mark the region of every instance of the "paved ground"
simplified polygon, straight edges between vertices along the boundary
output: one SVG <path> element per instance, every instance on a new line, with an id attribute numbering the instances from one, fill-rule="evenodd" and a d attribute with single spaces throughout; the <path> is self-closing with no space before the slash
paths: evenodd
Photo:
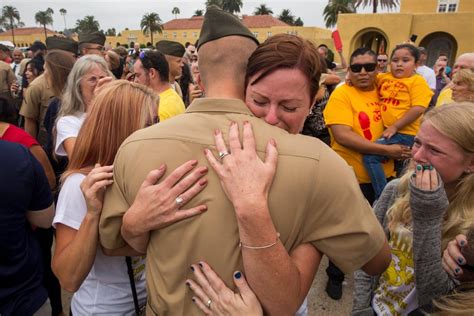
<path id="1" fill-rule="evenodd" d="M 338 301 L 333 300 L 326 295 L 325 288 L 327 277 L 325 271 L 327 264 L 327 259 L 324 257 L 309 294 L 308 308 L 309 310 L 308 316 L 332 315 L 336 316 L 343 315 L 349 315 L 352 305 L 352 298 L 353 282 L 352 278 L 346 278 L 346 282 L 344 282 L 343 293 L 342 299 Z M 64 311 L 69 311 L 69 306 L 71 295 L 63 290 L 63 299 Z"/>

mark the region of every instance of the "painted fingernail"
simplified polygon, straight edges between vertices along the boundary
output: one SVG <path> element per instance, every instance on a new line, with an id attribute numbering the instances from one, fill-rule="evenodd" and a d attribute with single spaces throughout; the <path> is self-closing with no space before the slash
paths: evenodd
<path id="1" fill-rule="evenodd" d="M 196 300 L 193 296 L 192 301 L 192 302 L 196 303 Z"/>
<path id="2" fill-rule="evenodd" d="M 462 247 L 465 245 L 465 241 L 463 240 L 462 241 L 461 239 L 460 244 Z"/>
<path id="3" fill-rule="evenodd" d="M 207 167 L 203 167 L 205 168 L 201 170 L 200 173 L 202 174 L 206 174 L 208 172 L 208 168 Z"/>
<path id="4" fill-rule="evenodd" d="M 422 165 L 417 165 L 416 168 L 417 172 L 418 171 L 424 170 L 423 169 Z"/>
<path id="5" fill-rule="evenodd" d="M 464 264 L 464 259 L 462 257 L 458 257 L 457 261 L 458 261 L 459 264 Z"/>
<path id="6" fill-rule="evenodd" d="M 429 170 L 433 170 L 434 168 L 431 164 L 429 167 Z"/>
<path id="7" fill-rule="evenodd" d="M 416 177 L 416 173 L 414 172 L 412 175 L 413 178 Z"/>
<path id="8" fill-rule="evenodd" d="M 207 184 L 208 182 L 208 180 L 207 179 L 203 179 L 199 181 L 199 185 L 203 186 Z"/>
<path id="9" fill-rule="evenodd" d="M 201 268 L 204 268 L 204 266 L 202 262 L 200 262 L 198 263 Z"/>
<path id="10" fill-rule="evenodd" d="M 194 273 L 195 269 L 193 266 L 190 266 L 190 268 Z"/>
<path id="11" fill-rule="evenodd" d="M 234 275 L 234 276 L 236 279 L 240 279 L 242 276 L 241 272 L 236 272 Z"/>
<path id="12" fill-rule="evenodd" d="M 271 138 L 270 141 L 270 142 L 275 148 L 277 145 L 275 139 Z"/>
<path id="13" fill-rule="evenodd" d="M 185 284 L 189 287 L 191 287 L 191 283 L 188 281 L 186 281 Z"/>
<path id="14" fill-rule="evenodd" d="M 455 274 L 459 274 L 461 271 L 461 269 L 459 268 L 455 268 L 454 272 Z"/>
<path id="15" fill-rule="evenodd" d="M 244 125 L 248 125 L 250 123 L 248 121 L 244 121 L 243 123 Z"/>

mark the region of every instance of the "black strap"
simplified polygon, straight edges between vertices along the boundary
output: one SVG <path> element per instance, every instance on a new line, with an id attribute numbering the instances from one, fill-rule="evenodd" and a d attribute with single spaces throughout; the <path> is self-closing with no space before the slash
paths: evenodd
<path id="1" fill-rule="evenodd" d="M 127 266 L 127 270 L 129 277 L 132 293 L 134 303 L 136 314 L 137 315 L 141 314 L 140 313 L 140 310 L 137 293 L 135 284 L 133 272 L 132 261 L 131 257 L 127 256 L 125 258 Z"/>

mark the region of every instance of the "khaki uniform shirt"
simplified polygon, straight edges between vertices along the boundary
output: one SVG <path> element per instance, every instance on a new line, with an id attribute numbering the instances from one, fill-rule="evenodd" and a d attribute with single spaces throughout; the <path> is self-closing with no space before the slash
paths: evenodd
<path id="1" fill-rule="evenodd" d="M 107 190 L 99 228 L 101 244 L 106 248 L 115 249 L 125 245 L 120 233 L 123 215 L 133 202 L 139 188 L 149 171 L 158 168 L 162 162 L 167 164 L 167 175 L 182 163 L 196 158 L 200 165 L 208 165 L 202 149 L 210 147 L 215 152 L 213 131 L 218 128 L 224 132 L 226 140 L 231 120 L 240 123 L 246 119 L 252 124 L 256 139 L 257 151 L 262 159 L 265 155 L 266 145 L 270 138 L 276 139 L 279 154 L 277 172 L 269 195 L 269 208 L 274 225 L 281 235 L 280 239 L 288 252 L 303 243 L 311 243 L 330 258 L 335 264 L 346 272 L 350 272 L 361 267 L 379 252 L 385 240 L 384 232 L 362 194 L 352 170 L 343 159 L 317 139 L 300 135 L 292 135 L 255 117 L 241 100 L 203 98 L 195 100 L 183 114 L 135 133 L 124 142 L 119 150 L 114 163 L 114 184 Z M 222 189 L 218 178 L 209 165 L 208 186 L 199 195 L 184 206 L 188 208 L 204 203 L 209 207 L 205 213 L 151 233 L 147 251 L 147 264 L 148 315 L 202 315 L 191 301 L 193 294 L 185 285 L 185 279 L 193 277 L 190 265 L 201 260 L 208 262 L 229 287 L 233 287 L 232 275 L 235 270 L 244 271 L 239 242 L 239 234 L 234 209 Z"/>
<path id="2" fill-rule="evenodd" d="M 34 119 L 37 121 L 39 129 L 37 139 L 40 144 L 44 145 L 47 141 L 47 134 L 44 125 L 44 119 L 50 100 L 55 96 L 51 88 L 50 88 L 44 75 L 40 75 L 30 84 L 26 91 L 20 113 L 23 117 Z"/>
<path id="3" fill-rule="evenodd" d="M 11 98 L 10 89 L 11 84 L 16 80 L 16 77 L 11 68 L 10 65 L 2 61 L 0 61 L 0 95 L 1 95 L 8 98 L 9 99 Z"/>

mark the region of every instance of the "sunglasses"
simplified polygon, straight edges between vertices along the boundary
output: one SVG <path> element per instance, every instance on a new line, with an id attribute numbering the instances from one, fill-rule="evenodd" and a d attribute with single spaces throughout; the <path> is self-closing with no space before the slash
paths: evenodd
<path id="1" fill-rule="evenodd" d="M 386 62 L 389 60 L 387 59 L 379 59 L 376 61 L 381 62 Z"/>
<path id="2" fill-rule="evenodd" d="M 355 73 L 359 73 L 363 70 L 361 69 L 364 68 L 366 72 L 371 72 L 375 70 L 376 68 L 376 63 L 369 63 L 365 64 L 354 64 L 350 65 L 350 70 Z"/>

